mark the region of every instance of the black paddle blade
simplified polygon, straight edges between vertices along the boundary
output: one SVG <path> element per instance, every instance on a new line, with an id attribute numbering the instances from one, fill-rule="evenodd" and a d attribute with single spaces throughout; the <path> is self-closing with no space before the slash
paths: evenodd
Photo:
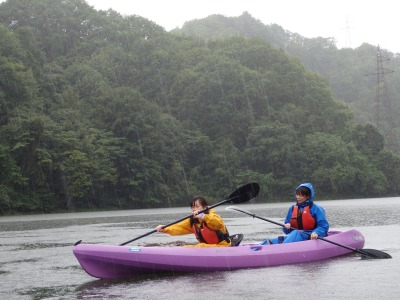
<path id="1" fill-rule="evenodd" d="M 358 249 L 358 251 L 357 252 L 364 256 L 366 258 L 375 258 L 382 259 L 393 258 L 387 253 L 374 249 Z"/>
<path id="2" fill-rule="evenodd" d="M 260 190 L 260 186 L 257 182 L 253 182 L 244 185 L 239 188 L 229 195 L 228 199 L 227 199 L 229 203 L 234 203 L 236 204 L 246 202 L 256 197 L 258 194 Z"/>

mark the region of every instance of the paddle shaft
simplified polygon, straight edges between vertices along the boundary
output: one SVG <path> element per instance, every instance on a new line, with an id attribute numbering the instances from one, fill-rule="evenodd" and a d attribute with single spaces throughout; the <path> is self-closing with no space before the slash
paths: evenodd
<path id="1" fill-rule="evenodd" d="M 233 197 L 228 199 L 227 199 L 215 204 L 208 207 L 198 212 L 198 214 L 205 212 L 210 209 L 226 203 L 233 200 L 234 199 L 238 197 Z M 147 236 L 153 233 L 157 232 L 157 230 L 153 230 L 151 231 L 146 233 L 140 236 L 128 241 L 121 244 L 118 246 L 122 246 L 130 243 L 139 239 Z M 165 225 L 162 227 L 163 229 L 175 224 L 176 224 L 193 216 L 194 215 L 189 215 L 189 216 L 182 218 L 166 225 Z"/>
<path id="2" fill-rule="evenodd" d="M 145 237 L 153 233 L 157 232 L 157 230 L 153 230 L 151 231 L 146 233 L 140 236 L 128 241 L 124 243 L 120 244 L 120 246 L 122 246 L 137 240 L 141 238 Z M 165 225 L 162 227 L 163 229 L 178 223 L 192 217 L 192 215 L 189 215 L 189 216 L 182 218 L 166 225 Z M 209 208 L 202 210 L 198 212 L 199 214 L 204 212 L 209 209 L 216 206 L 215 204 L 214 206 L 210 206 Z M 230 200 L 227 200 L 219 203 L 217 204 L 220 205 Z"/>
<path id="3" fill-rule="evenodd" d="M 376 250 L 371 249 L 370 251 L 374 251 L 375 255 L 371 253 L 358 249 L 343 245 L 327 239 L 320 237 L 316 237 L 319 239 L 332 244 L 339 246 L 358 253 L 367 256 L 374 258 L 391 258 L 389 257 L 391 256 L 386 253 Z M 284 227 L 285 227 L 285 225 L 281 223 L 261 217 L 244 210 L 234 207 L 228 207 L 228 209 L 233 209 L 241 212 L 251 216 L 254 218 L 256 218 Z M 303 231 L 303 232 L 311 237 L 311 233 L 310 233 Z M 296 229 L 291 227 L 290 229 L 294 230 L 298 230 Z M 382 253 L 382 255 L 378 254 Z"/>

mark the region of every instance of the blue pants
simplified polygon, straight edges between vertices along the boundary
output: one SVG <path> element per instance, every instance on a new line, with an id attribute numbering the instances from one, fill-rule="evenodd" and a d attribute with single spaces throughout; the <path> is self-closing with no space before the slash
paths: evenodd
<path id="1" fill-rule="evenodd" d="M 294 231 L 290 232 L 286 237 L 280 236 L 276 238 L 267 239 L 259 244 L 262 244 L 260 245 L 275 244 L 286 243 L 297 242 L 307 240 L 309 239 L 309 235 L 306 234 L 297 230 L 292 230 Z"/>

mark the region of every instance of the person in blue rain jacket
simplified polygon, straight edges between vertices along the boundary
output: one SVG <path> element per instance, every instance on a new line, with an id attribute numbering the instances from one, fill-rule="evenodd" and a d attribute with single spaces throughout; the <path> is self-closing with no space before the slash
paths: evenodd
<path id="1" fill-rule="evenodd" d="M 310 239 L 316 239 L 319 237 L 324 237 L 327 235 L 329 228 L 329 224 L 326 218 L 324 209 L 320 206 L 314 203 L 314 189 L 311 183 L 301 183 L 295 190 L 296 203 L 289 208 L 285 219 L 283 231 L 287 236 L 280 236 L 277 238 L 267 239 L 260 244 L 264 245 L 269 244 L 288 243 L 302 241 Z"/>

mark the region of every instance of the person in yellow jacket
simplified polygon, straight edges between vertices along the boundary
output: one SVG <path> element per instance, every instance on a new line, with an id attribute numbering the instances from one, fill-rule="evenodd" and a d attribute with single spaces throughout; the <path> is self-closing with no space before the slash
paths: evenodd
<path id="1" fill-rule="evenodd" d="M 193 246 L 184 246 L 187 247 L 224 247 L 231 246 L 231 241 L 229 237 L 229 233 L 221 217 L 213 209 L 209 209 L 204 212 L 200 211 L 207 209 L 208 205 L 207 200 L 202 196 L 194 196 L 191 202 L 192 216 L 176 224 L 163 228 L 165 225 L 159 225 L 155 228 L 158 232 L 162 232 L 174 236 L 194 233 L 199 243 Z"/>

